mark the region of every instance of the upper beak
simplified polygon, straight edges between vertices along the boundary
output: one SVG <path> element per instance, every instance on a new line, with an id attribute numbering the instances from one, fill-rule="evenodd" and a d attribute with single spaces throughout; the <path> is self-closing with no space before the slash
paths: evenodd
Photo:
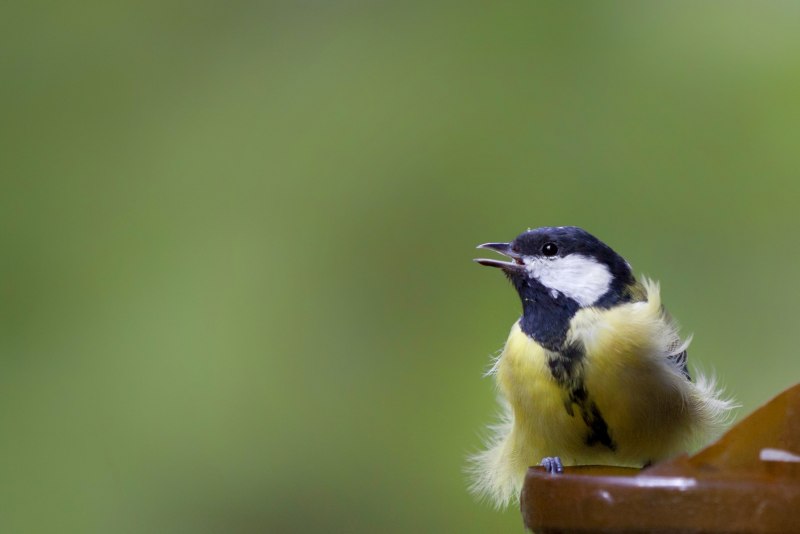
<path id="1" fill-rule="evenodd" d="M 479 249 L 490 249 L 514 260 L 510 262 L 480 258 L 473 260 L 481 265 L 501 268 L 506 271 L 517 271 L 522 269 L 523 263 L 520 255 L 513 251 L 510 243 L 486 243 L 478 246 Z"/>

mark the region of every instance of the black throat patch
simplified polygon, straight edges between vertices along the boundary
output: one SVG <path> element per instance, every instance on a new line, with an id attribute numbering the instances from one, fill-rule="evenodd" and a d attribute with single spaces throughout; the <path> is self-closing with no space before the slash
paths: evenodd
<path id="1" fill-rule="evenodd" d="M 551 291 L 537 280 L 526 277 L 513 281 L 522 301 L 523 313 L 520 321 L 520 325 L 523 332 L 548 350 L 555 352 L 559 351 L 565 343 L 571 320 L 580 308 L 579 304 L 574 300 L 564 295 Z"/>

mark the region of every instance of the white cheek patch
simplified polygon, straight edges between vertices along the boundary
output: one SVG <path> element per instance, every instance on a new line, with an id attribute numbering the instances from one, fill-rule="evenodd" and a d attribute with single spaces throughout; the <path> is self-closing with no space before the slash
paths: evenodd
<path id="1" fill-rule="evenodd" d="M 539 257 L 524 257 L 523 261 L 528 274 L 536 279 L 553 292 L 561 293 L 577 302 L 581 306 L 589 306 L 593 304 L 608 291 L 613 277 L 605 264 L 599 263 L 590 257 L 579 254 L 571 254 L 564 257 L 551 258 Z"/>

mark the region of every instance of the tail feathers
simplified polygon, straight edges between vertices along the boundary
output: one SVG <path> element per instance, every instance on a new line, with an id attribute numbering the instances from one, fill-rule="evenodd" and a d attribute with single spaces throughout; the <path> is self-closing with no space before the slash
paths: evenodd
<path id="1" fill-rule="evenodd" d="M 470 492 L 481 500 L 489 501 L 498 509 L 506 507 L 513 501 L 518 499 L 523 484 L 526 467 L 518 460 L 519 453 L 514 442 L 512 417 L 510 409 L 507 404 L 499 422 L 489 428 L 491 434 L 486 443 L 486 449 L 469 457 L 468 462 L 467 473 L 470 479 Z"/>

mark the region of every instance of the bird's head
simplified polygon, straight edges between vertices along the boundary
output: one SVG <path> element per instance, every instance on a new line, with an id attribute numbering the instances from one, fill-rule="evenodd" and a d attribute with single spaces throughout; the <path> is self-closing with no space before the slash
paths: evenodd
<path id="1" fill-rule="evenodd" d="M 579 308 L 594 306 L 608 307 L 627 299 L 628 292 L 635 282 L 630 265 L 607 245 L 581 228 L 568 227 L 544 227 L 526 231 L 509 243 L 487 243 L 477 247 L 493 250 L 507 257 L 511 261 L 502 261 L 490 259 L 475 259 L 479 264 L 502 269 L 514 285 L 525 303 L 533 295 L 559 303 L 570 304 Z"/>

